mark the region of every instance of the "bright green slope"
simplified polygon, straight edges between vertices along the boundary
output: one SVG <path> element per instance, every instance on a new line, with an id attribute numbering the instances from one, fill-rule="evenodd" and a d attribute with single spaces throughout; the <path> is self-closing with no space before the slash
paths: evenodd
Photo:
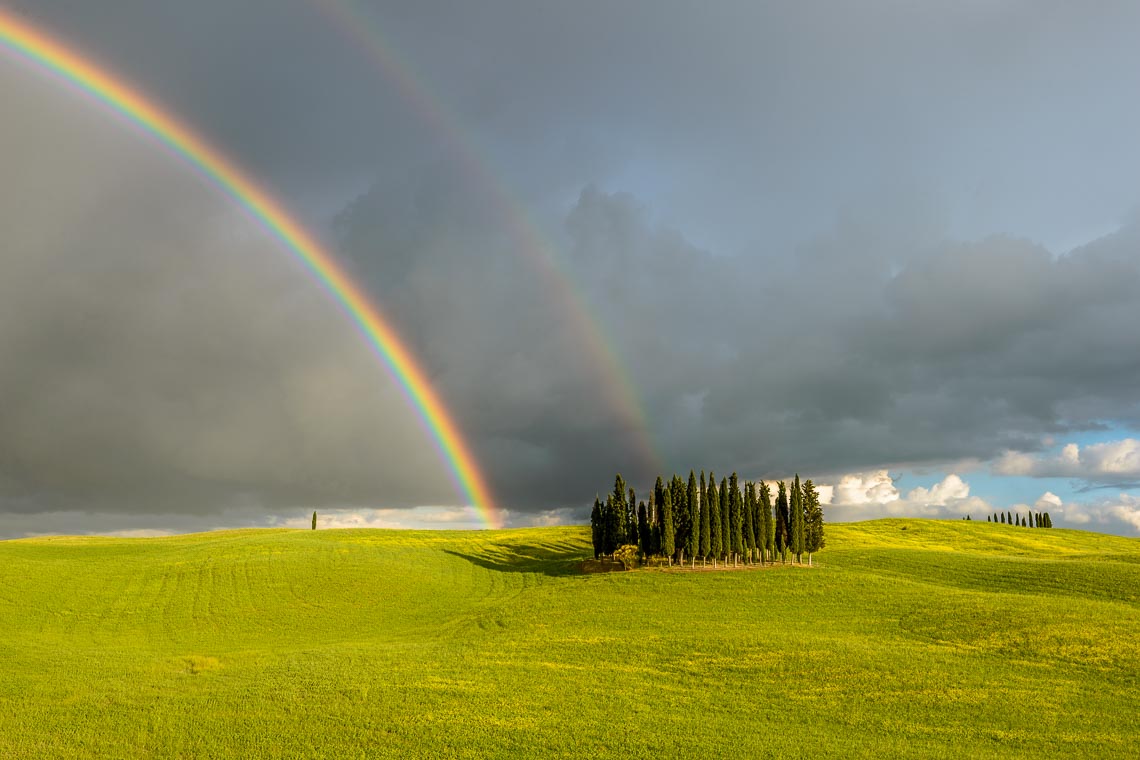
<path id="1" fill-rule="evenodd" d="M 0 757 L 374 757 L 378 756 L 887 757 L 1135 756 L 1140 740 L 1140 541 L 1088 533 L 1026 529 L 980 523 L 886 520 L 829 527 L 829 546 L 813 569 L 706 573 L 648 571 L 583 576 L 573 570 L 590 546 L 587 528 L 555 528 L 498 532 L 236 531 L 157 539 L 58 538 L 0 542 Z"/>

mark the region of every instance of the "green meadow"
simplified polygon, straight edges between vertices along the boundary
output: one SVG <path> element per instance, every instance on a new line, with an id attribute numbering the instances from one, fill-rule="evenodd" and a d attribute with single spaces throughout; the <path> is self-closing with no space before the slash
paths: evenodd
<path id="1" fill-rule="evenodd" d="M 827 545 L 814 566 L 703 572 L 659 570 L 580 574 L 591 543 L 588 527 L 465 532 L 247 530 L 150 539 L 46 538 L 0 542 L 0 757 L 757 757 L 1129 757 L 1140 752 L 1140 541 L 1090 533 L 954 521 L 884 520 L 827 527 Z"/>

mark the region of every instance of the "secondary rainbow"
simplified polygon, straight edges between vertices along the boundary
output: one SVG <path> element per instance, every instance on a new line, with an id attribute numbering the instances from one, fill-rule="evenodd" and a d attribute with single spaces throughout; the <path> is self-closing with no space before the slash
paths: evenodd
<path id="1" fill-rule="evenodd" d="M 621 359 L 575 284 L 575 278 L 560 261 L 555 246 L 546 240 L 539 226 L 515 200 L 505 181 L 493 170 L 492 164 L 441 98 L 432 94 L 428 84 L 386 39 L 378 23 L 355 0 L 310 0 L 314 8 L 359 49 L 423 122 L 449 146 L 464 168 L 495 203 L 499 214 L 519 249 L 546 280 L 556 305 L 573 324 L 578 338 L 602 379 L 599 387 L 631 436 L 646 474 L 654 474 L 664 467 L 654 444 L 645 412 L 635 387 Z"/>
<path id="2" fill-rule="evenodd" d="M 408 348 L 361 291 L 344 273 L 329 253 L 270 194 L 256 184 L 239 167 L 186 126 L 115 75 L 10 12 L 0 9 L 0 47 L 76 86 L 147 131 L 190 164 L 253 215 L 266 229 L 294 253 L 339 303 L 362 332 L 397 379 L 405 395 L 421 417 L 449 467 L 459 489 L 489 527 L 500 527 L 503 522 L 479 467 L 455 423 Z"/>

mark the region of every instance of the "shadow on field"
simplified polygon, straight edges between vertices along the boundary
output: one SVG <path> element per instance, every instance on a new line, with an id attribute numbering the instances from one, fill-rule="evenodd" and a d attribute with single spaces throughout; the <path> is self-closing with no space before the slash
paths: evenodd
<path id="1" fill-rule="evenodd" d="M 580 574 L 580 566 L 582 559 L 576 546 L 572 549 L 559 547 L 526 545 L 495 546 L 477 554 L 471 554 L 445 549 L 445 553 L 461 558 L 485 569 L 502 572 L 531 573 L 553 576 L 563 576 Z"/>

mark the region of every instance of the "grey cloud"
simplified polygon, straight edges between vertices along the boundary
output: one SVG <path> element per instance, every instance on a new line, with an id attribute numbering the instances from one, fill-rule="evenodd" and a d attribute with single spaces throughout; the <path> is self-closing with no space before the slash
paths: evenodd
<path id="1" fill-rule="evenodd" d="M 389 375 L 332 301 L 292 256 L 210 187 L 143 138 L 69 95 L 5 68 L 0 75 L 14 117 L 0 124 L 6 174 L 24 179 L 0 184 L 0 224 L 5 230 L 0 296 L 0 512 L 74 511 L 202 514 L 320 504 L 396 506 L 453 501 L 458 497 L 432 445 Z"/>
<path id="2" fill-rule="evenodd" d="M 1036 451 L 1043 436 L 1137 422 L 1137 225 L 1106 235 L 1137 199 L 1139 113 L 1136 4 L 996 3 L 907 8 L 891 3 L 784 6 L 749 3 L 361 4 L 421 84 L 410 99 L 330 25 L 314 3 L 17 2 L 11 3 L 119 69 L 210 137 L 314 221 L 341 212 L 329 231 L 348 264 L 408 339 L 458 418 L 503 502 L 519 514 L 580 507 L 620 469 L 640 488 L 654 475 L 614 405 L 607 376 L 565 306 L 567 290 L 532 264 L 511 227 L 524 217 L 552 242 L 558 264 L 632 377 L 666 468 L 735 467 L 754 476 L 791 471 L 835 473 Z M 4 224 L 27 239 L 5 250 L 3 350 L 0 422 L 9 427 L 0 478 L 9 510 L 61 509 L 84 496 L 118 504 L 128 491 L 158 511 L 204 503 L 262 510 L 313 499 L 380 507 L 454 502 L 434 454 L 385 375 L 297 273 L 236 263 L 223 250 L 278 257 L 248 223 L 136 155 L 136 140 L 111 127 L 68 132 L 69 119 L 8 99 L 4 111 L 25 120 L 23 137 L 3 143 L 4 161 L 21 160 L 25 144 L 56 144 L 55 155 L 18 165 L 44 186 L 2 183 Z M 5 85 L 47 93 L 4 64 Z M 180 338 L 160 341 L 141 332 L 146 325 Z M 198 398 L 206 414 L 188 413 L 184 398 Z M 507 189 L 509 215 L 489 185 Z"/>

